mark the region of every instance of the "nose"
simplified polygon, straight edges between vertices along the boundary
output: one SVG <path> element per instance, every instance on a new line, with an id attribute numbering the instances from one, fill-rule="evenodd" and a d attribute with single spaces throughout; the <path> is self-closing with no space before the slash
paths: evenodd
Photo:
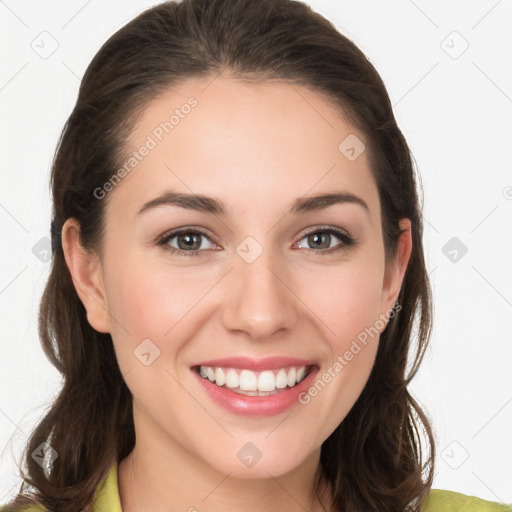
<path id="1" fill-rule="evenodd" d="M 234 268 L 230 273 L 230 278 L 227 287 L 227 299 L 224 303 L 223 318 L 225 329 L 232 331 L 243 331 L 251 338 L 255 340 L 266 340 L 279 332 L 293 329 L 300 317 L 297 308 L 300 303 L 293 289 L 290 273 L 283 264 L 278 265 L 270 250 L 264 250 L 262 254 L 254 261 L 250 263 L 236 255 Z"/>

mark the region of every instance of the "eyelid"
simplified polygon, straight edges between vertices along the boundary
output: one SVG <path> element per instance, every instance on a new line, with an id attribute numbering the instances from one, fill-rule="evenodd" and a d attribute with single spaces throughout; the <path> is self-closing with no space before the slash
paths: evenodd
<path id="1" fill-rule="evenodd" d="M 168 240 L 177 236 L 181 234 L 188 233 L 195 233 L 200 234 L 204 236 L 213 242 L 211 235 L 202 228 L 194 226 L 186 226 L 179 228 L 171 229 L 165 232 L 158 237 L 154 242 L 158 244 L 160 243 L 164 243 L 164 240 Z"/>
<path id="2" fill-rule="evenodd" d="M 318 231 L 334 231 L 344 235 L 350 238 L 354 238 L 349 234 L 349 232 L 342 228 L 330 225 L 314 225 L 304 229 L 300 235 L 299 234 L 298 240 L 299 240 L 310 234 L 314 233 Z"/>

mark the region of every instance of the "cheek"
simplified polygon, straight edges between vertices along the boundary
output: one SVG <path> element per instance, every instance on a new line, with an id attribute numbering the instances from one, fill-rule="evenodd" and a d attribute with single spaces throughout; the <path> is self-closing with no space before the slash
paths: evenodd
<path id="1" fill-rule="evenodd" d="M 385 325 L 380 318 L 380 308 L 382 272 L 378 262 L 374 260 L 345 266 L 330 270 L 324 277 L 325 286 L 319 288 L 320 276 L 316 276 L 317 286 L 303 286 L 304 300 L 320 319 L 317 325 L 322 326 L 328 351 L 323 361 L 323 365 L 307 395 L 303 397 L 303 403 L 308 409 L 307 420 L 320 429 L 319 437 L 327 437 L 345 417 L 361 393 L 370 375 L 378 347 L 380 333 Z M 320 425 L 315 418 L 321 418 L 324 410 L 331 411 Z"/>
<path id="2" fill-rule="evenodd" d="M 111 318 L 112 337 L 120 354 L 131 352 L 145 339 L 150 339 L 160 350 L 172 356 L 191 336 L 198 323 L 192 320 L 196 311 L 201 310 L 197 306 L 215 283 L 217 276 L 200 275 L 194 268 L 183 266 L 167 266 L 160 261 L 154 264 L 135 256 L 111 264 L 107 273 L 108 307 Z"/>
<path id="3" fill-rule="evenodd" d="M 361 333 L 375 325 L 379 317 L 381 297 L 381 286 L 382 276 L 378 263 L 372 262 L 341 266 L 337 269 L 331 268 L 323 271 L 322 275 L 310 275 L 309 285 L 303 285 L 303 293 L 304 301 L 308 306 L 318 317 L 325 328 L 326 335 L 334 356 L 347 350 L 353 340 Z"/>
<path id="4" fill-rule="evenodd" d="M 328 352 L 323 360 L 323 365 L 311 386 L 301 398 L 301 403 L 305 406 L 304 419 L 314 438 L 326 439 L 343 420 L 356 402 L 364 388 L 371 372 L 379 344 L 379 336 L 383 321 L 379 321 L 380 289 L 378 276 L 371 272 L 353 272 L 338 276 L 337 281 L 332 280 L 328 290 L 323 296 L 315 291 L 316 304 L 312 309 L 320 312 L 322 323 L 328 327 L 324 329 L 326 345 Z M 310 299 L 314 302 L 314 298 L 311 294 Z"/>
<path id="5" fill-rule="evenodd" d="M 128 331 L 133 341 L 144 338 L 158 337 L 163 330 L 164 324 L 173 319 L 167 317 L 172 294 L 158 275 L 142 265 L 133 264 L 126 260 L 113 268 L 109 272 L 109 281 L 107 285 L 108 295 L 108 307 L 113 319 L 118 320 L 112 322 L 113 333 L 126 337 Z"/>

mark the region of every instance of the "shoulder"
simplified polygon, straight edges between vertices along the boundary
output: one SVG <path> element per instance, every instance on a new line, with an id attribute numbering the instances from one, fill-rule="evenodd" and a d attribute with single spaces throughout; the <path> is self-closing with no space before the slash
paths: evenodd
<path id="1" fill-rule="evenodd" d="M 117 462 L 114 461 L 107 473 L 98 486 L 94 498 L 92 506 L 92 511 L 113 512 L 122 512 L 117 481 Z M 40 503 L 22 504 L 16 505 L 12 503 L 3 504 L 5 505 L 0 504 L 0 512 L 51 512 Z"/>
<path id="2" fill-rule="evenodd" d="M 512 504 L 501 504 L 497 502 L 487 501 L 474 496 L 470 496 L 453 491 L 434 489 L 429 494 L 422 507 L 422 512 L 512 512 Z"/>

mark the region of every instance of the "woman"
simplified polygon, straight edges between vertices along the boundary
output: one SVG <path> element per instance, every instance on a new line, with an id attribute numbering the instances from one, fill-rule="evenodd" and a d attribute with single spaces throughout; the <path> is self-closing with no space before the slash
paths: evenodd
<path id="1" fill-rule="evenodd" d="M 147 510 L 282 510 L 335 511 L 508 510 L 505 506 L 445 491 L 431 491 L 435 446 L 428 418 L 406 389 L 422 361 L 431 330 L 431 298 L 422 245 L 422 221 L 410 151 L 394 119 L 387 92 L 376 70 L 357 47 L 306 5 L 288 0 L 187 0 L 164 3 L 146 11 L 107 40 L 89 66 L 82 81 L 77 103 L 64 128 L 53 165 L 53 265 L 40 307 L 40 334 L 45 352 L 65 379 L 61 393 L 27 444 L 25 481 L 28 486 L 4 510 L 44 510 L 132 512 Z M 412 336 L 415 315 L 418 319 L 418 339 Z M 408 357 L 415 363 L 406 374 Z"/>

